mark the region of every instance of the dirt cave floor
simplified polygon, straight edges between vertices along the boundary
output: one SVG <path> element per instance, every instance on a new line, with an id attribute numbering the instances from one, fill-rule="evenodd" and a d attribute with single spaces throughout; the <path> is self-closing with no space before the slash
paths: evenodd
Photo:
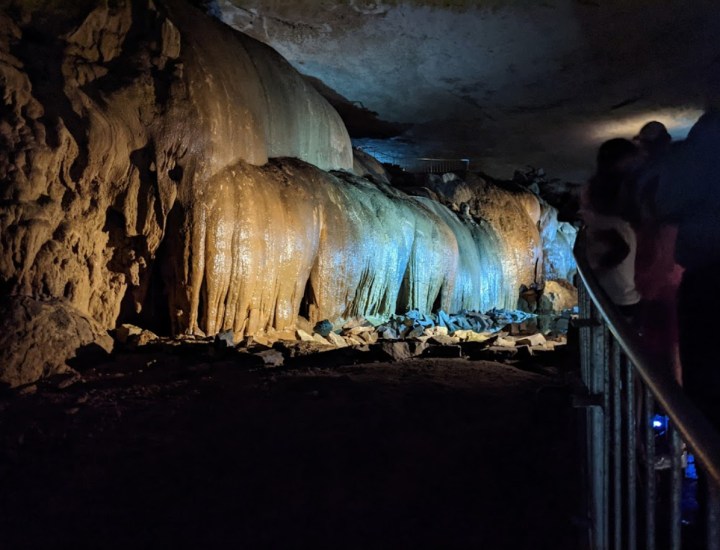
<path id="1" fill-rule="evenodd" d="M 317 365 L 283 369 L 247 368 L 230 359 L 126 353 L 84 372 L 73 384 L 41 384 L 22 394 L 7 391 L 0 398 L 0 548 L 409 548 L 574 549 L 580 547 L 580 465 L 575 418 L 563 369 L 467 359 L 429 359 L 324 367 L 322 354 L 316 355 Z"/>

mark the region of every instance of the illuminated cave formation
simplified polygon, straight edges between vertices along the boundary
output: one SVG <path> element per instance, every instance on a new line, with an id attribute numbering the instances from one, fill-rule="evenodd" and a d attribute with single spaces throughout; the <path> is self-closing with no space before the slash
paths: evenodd
<path id="1" fill-rule="evenodd" d="M 572 231 L 558 223 L 552 210 L 527 191 L 500 188 L 472 175 L 466 182 L 437 182 L 411 196 L 389 185 L 380 166 L 367 156 L 353 154 L 347 131 L 335 110 L 273 49 L 229 28 L 180 1 L 124 2 L 61 18 L 0 17 L 0 85 L 5 103 L 0 136 L 0 172 L 3 194 L 0 215 L 0 279 L 7 294 L 48 302 L 80 319 L 90 319 L 99 332 L 140 315 L 166 315 L 175 334 L 234 330 L 236 339 L 266 330 L 293 328 L 301 310 L 311 322 L 360 316 L 377 319 L 410 309 L 478 310 L 516 306 L 520 286 L 570 276 Z M 8 367 L 0 377 L 13 385 L 38 377 L 20 372 L 21 348 L 6 345 L 0 358 Z M 44 359 L 44 375 L 63 365 L 67 354 Z M 11 332 L 26 339 L 15 314 Z"/>

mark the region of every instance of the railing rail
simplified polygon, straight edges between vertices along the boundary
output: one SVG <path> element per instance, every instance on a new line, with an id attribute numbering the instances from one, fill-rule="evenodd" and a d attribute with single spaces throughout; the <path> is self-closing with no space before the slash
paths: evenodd
<path id="1" fill-rule="evenodd" d="M 408 161 L 403 167 L 407 171 L 421 173 L 435 173 L 440 174 L 457 171 L 467 171 L 470 163 L 469 159 L 445 158 L 415 158 Z"/>
<path id="2" fill-rule="evenodd" d="M 705 549 L 720 550 L 720 434 L 687 396 L 668 370 L 657 364 L 644 349 L 639 336 L 604 293 L 587 261 L 585 233 L 579 232 L 575 252 L 580 278 L 580 310 L 581 372 L 588 394 L 584 401 L 586 408 L 587 485 L 590 521 L 590 546 L 593 550 L 637 548 L 639 539 L 645 549 L 654 549 L 658 540 L 662 548 L 681 549 L 682 438 L 695 457 L 707 481 Z M 655 465 L 655 441 L 652 425 L 656 403 L 669 418 L 669 433 L 671 457 L 668 526 L 662 531 L 655 517 L 659 504 Z M 637 519 L 639 491 L 644 497 L 639 501 L 646 520 L 639 527 Z M 638 449 L 645 455 L 638 462 Z M 643 424 L 642 430 L 638 432 L 638 419 Z"/>

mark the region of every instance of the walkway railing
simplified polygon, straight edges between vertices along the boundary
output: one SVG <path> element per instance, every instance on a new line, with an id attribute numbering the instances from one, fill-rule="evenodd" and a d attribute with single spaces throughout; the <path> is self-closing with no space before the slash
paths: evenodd
<path id="1" fill-rule="evenodd" d="M 582 283 L 580 287 L 580 316 L 581 372 L 587 394 L 578 398 L 576 405 L 585 408 L 585 431 L 588 507 L 590 523 L 590 546 L 593 550 L 648 549 L 662 548 L 679 549 L 683 546 L 682 517 L 684 442 L 696 460 L 702 481 L 698 486 L 700 506 L 705 516 L 701 547 L 710 550 L 720 550 L 720 435 L 681 389 L 670 372 L 651 360 L 645 352 L 636 333 L 603 292 L 587 262 L 585 236 L 581 231 L 576 244 L 575 254 Z M 653 422 L 658 411 L 669 417 L 670 473 L 660 474 L 656 467 L 656 446 Z"/>
<path id="2" fill-rule="evenodd" d="M 421 173 L 432 173 L 441 174 L 458 171 L 467 171 L 470 163 L 469 159 L 435 158 L 416 158 L 402 161 L 400 165 L 408 172 Z"/>

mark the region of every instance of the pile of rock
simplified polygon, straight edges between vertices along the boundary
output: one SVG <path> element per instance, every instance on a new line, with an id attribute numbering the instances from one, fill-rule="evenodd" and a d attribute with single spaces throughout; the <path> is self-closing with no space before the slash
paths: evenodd
<path id="1" fill-rule="evenodd" d="M 130 325 L 123 325 L 116 330 L 115 337 L 125 350 L 134 350 L 148 344 L 175 353 L 198 353 L 225 356 L 229 352 L 243 355 L 268 367 L 275 367 L 316 363 L 312 358 L 317 353 L 323 353 L 322 364 L 334 352 L 339 363 L 346 364 L 357 361 L 397 361 L 420 357 L 462 357 L 494 359 L 500 358 L 529 357 L 541 352 L 552 351 L 566 343 L 566 337 L 556 334 L 547 338 L 538 331 L 537 316 L 519 311 L 494 309 L 486 313 L 465 311 L 457 314 L 448 314 L 442 311 L 435 314 L 423 314 L 418 311 L 410 311 L 403 315 L 395 315 L 380 326 L 363 317 L 352 318 L 338 327 L 327 321 L 318 322 L 312 329 L 308 326 L 291 331 L 272 331 L 236 342 L 232 331 L 223 332 L 211 337 L 186 336 L 174 338 L 161 338 L 146 330 Z"/>
<path id="2" fill-rule="evenodd" d="M 378 327 L 378 331 L 386 332 L 399 338 L 410 338 L 424 335 L 425 330 L 433 327 L 444 328 L 450 333 L 462 332 L 487 333 L 497 332 L 510 324 L 519 324 L 534 318 L 534 315 L 519 311 L 514 311 L 499 309 L 494 309 L 484 314 L 472 311 L 465 311 L 455 314 L 448 314 L 441 310 L 436 314 L 423 314 L 418 311 L 410 311 L 403 315 L 395 315 L 386 323 Z"/>

